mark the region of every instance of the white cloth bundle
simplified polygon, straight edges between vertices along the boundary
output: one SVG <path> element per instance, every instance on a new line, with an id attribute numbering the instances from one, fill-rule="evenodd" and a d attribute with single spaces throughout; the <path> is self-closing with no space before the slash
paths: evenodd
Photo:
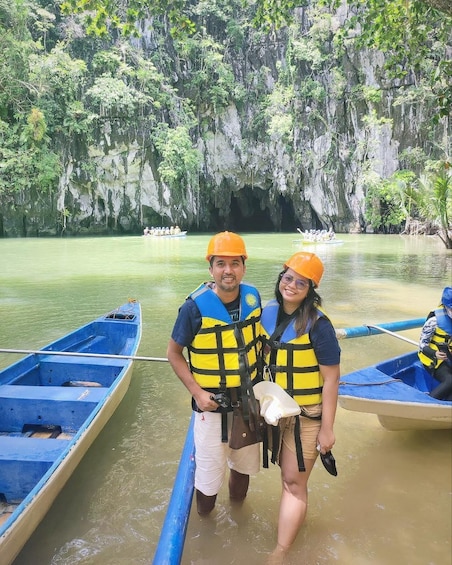
<path id="1" fill-rule="evenodd" d="M 294 416 L 300 414 L 300 408 L 293 398 L 285 392 L 283 388 L 274 382 L 270 381 L 263 381 L 256 384 L 253 388 L 255 397 L 260 401 L 260 413 L 267 423 L 274 426 L 278 424 L 280 418 Z"/>

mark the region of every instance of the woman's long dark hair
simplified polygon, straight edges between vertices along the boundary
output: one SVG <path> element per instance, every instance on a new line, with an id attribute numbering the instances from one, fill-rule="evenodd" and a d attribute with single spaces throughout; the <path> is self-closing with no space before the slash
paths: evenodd
<path id="1" fill-rule="evenodd" d="M 316 291 L 311 280 L 309 280 L 309 289 L 306 297 L 298 309 L 295 320 L 295 329 L 298 337 L 306 332 L 307 328 L 312 326 L 318 318 L 317 307 L 321 306 L 322 300 L 320 296 Z M 287 269 L 279 273 L 275 288 L 275 296 L 278 303 L 282 306 L 283 304 L 283 299 L 279 287 L 282 276 L 286 273 Z"/>

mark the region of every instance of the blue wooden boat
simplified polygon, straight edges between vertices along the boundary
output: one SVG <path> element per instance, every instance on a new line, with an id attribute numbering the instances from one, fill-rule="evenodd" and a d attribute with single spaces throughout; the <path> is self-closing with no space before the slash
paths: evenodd
<path id="1" fill-rule="evenodd" d="M 44 516 L 85 453 L 124 397 L 130 383 L 133 360 L 141 338 L 141 308 L 138 302 L 129 302 L 83 326 L 38 351 L 33 352 L 0 372 L 0 563 L 8 565 L 13 561 Z"/>
<path id="2" fill-rule="evenodd" d="M 171 496 L 155 553 L 152 561 L 152 565 L 179 565 L 181 561 L 184 547 L 194 490 L 195 458 L 194 433 L 194 419 L 193 413 L 188 428 Z"/>
<path id="3" fill-rule="evenodd" d="M 429 393 L 438 383 L 425 369 L 418 358 L 417 352 L 414 351 L 350 373 L 342 376 L 339 388 L 339 405 L 348 410 L 377 414 L 380 423 L 387 429 L 392 430 L 417 430 L 452 429 L 452 402 L 432 398 Z"/>

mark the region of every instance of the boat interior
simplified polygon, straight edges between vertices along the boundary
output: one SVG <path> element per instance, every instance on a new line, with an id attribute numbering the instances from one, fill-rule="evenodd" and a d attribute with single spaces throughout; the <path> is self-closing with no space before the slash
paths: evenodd
<path id="1" fill-rule="evenodd" d="M 129 344 L 135 343 L 136 328 L 130 322 L 135 316 L 126 318 L 116 314 L 111 319 L 100 324 L 95 322 L 47 346 L 44 350 L 64 352 L 64 355 L 50 354 L 29 355 L 0 372 L 0 524 L 8 518 L 17 506 L 31 491 L 68 446 L 71 440 L 97 407 L 107 396 L 112 385 L 128 362 L 128 358 L 89 357 L 77 356 L 70 353 L 94 353 L 120 355 L 130 350 Z M 116 331 L 109 334 L 104 325 L 115 325 Z"/>
<path id="2" fill-rule="evenodd" d="M 401 380 L 406 384 L 422 392 L 429 392 L 438 384 L 417 358 L 417 353 L 415 352 L 401 357 L 389 360 L 376 365 L 376 369 L 389 376 Z"/>

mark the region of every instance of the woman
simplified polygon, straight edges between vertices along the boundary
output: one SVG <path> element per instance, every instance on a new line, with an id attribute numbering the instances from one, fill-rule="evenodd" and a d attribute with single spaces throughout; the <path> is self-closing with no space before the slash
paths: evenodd
<path id="1" fill-rule="evenodd" d="M 313 253 L 299 252 L 290 257 L 278 277 L 275 290 L 276 300 L 271 300 L 264 308 L 261 321 L 263 329 L 265 362 L 269 368 L 273 379 L 301 406 L 301 415 L 280 419 L 278 427 L 272 427 L 272 461 L 278 463 L 281 469 L 282 489 L 278 523 L 278 541 L 270 559 L 270 563 L 280 563 L 294 541 L 306 515 L 307 507 L 307 483 L 318 453 L 325 454 L 329 453 L 335 442 L 333 427 L 336 412 L 340 366 L 340 350 L 334 329 L 330 321 L 321 309 L 321 299 L 316 291 L 324 271 L 322 261 Z"/>

